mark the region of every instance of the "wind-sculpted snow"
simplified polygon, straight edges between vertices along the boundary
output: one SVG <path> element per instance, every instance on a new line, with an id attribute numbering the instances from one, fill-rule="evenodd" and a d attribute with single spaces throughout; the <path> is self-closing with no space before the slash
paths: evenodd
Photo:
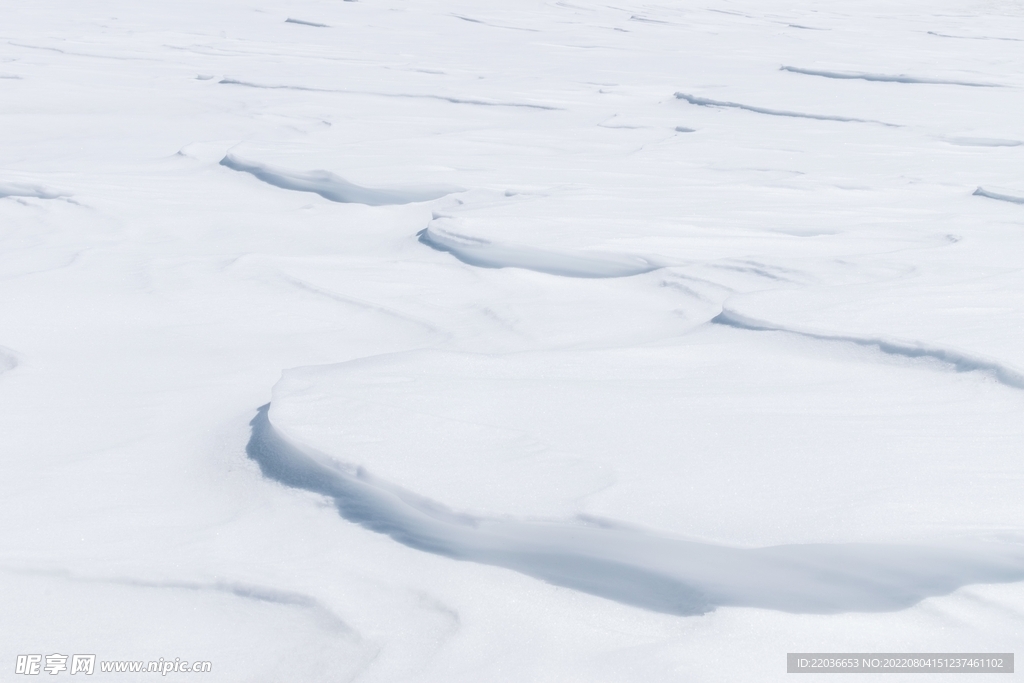
<path id="1" fill-rule="evenodd" d="M 0 198 L 9 197 L 31 197 L 43 199 L 54 199 L 68 196 L 68 193 L 62 192 L 34 184 L 14 183 L 0 181 Z"/>
<path id="2" fill-rule="evenodd" d="M 576 252 L 572 253 L 552 251 L 521 245 L 502 244 L 464 234 L 452 219 L 439 218 L 432 221 L 419 235 L 420 242 L 437 250 L 448 252 L 465 263 L 479 267 L 496 268 L 516 267 L 561 276 L 585 278 L 613 278 L 630 276 L 652 271 L 663 266 L 643 258 L 619 254 Z"/>
<path id="3" fill-rule="evenodd" d="M 873 123 L 893 127 L 897 125 L 879 121 L 830 115 L 811 114 L 771 109 L 738 103 L 708 99 L 688 94 L 677 92 L 674 97 L 698 106 L 728 108 L 734 108 L 767 115 L 829 121 L 846 122 Z"/>
<path id="4" fill-rule="evenodd" d="M 887 82 L 911 84 L 922 84 L 953 85 L 975 87 L 1003 87 L 997 84 L 968 81 L 949 80 L 907 76 L 902 74 L 894 75 L 856 72 L 833 71 L 808 69 L 783 65 L 780 70 L 799 74 L 817 76 L 834 79 L 853 80 L 861 80 L 879 82 Z"/>
<path id="5" fill-rule="evenodd" d="M 97 657 L 211 659 L 221 681 L 444 681 L 599 680 L 605 683 L 784 681 L 778 655 L 790 649 L 1020 650 L 1024 643 L 1024 267 L 1024 125 L 1024 20 L 1019 1 L 879 3 L 500 2 L 377 0 L 179 3 L 42 1 L 5 5 L 0 71 L 4 160 L 0 167 L 0 346 L 0 411 L 1 637 L 9 653 L 95 652 Z M 3 571 L 10 564 L 98 578 L 64 581 Z"/>
<path id="6" fill-rule="evenodd" d="M 972 195 L 1019 204 L 1024 204 L 1024 197 L 1016 196 L 1003 193 L 993 192 L 980 187 L 978 187 Z"/>
<path id="7" fill-rule="evenodd" d="M 458 19 L 468 22 L 490 27 L 494 28 L 533 32 L 540 32 L 536 29 L 516 26 L 510 26 L 484 21 L 470 17 L 457 14 L 453 14 L 452 16 Z"/>
<path id="8" fill-rule="evenodd" d="M 807 332 L 753 319 L 731 311 L 723 310 L 719 315 L 712 319 L 712 323 L 753 331 L 764 331 L 783 332 L 817 340 L 846 343 L 875 348 L 885 354 L 914 359 L 930 359 L 941 362 L 958 372 L 978 372 L 986 374 L 1002 384 L 1017 389 L 1024 389 L 1024 374 L 997 362 L 963 353 L 959 351 L 920 344 L 880 338 L 849 335 L 836 335 Z"/>
<path id="9" fill-rule="evenodd" d="M 229 153 L 221 160 L 220 164 L 237 171 L 246 172 L 267 183 L 280 188 L 315 193 L 331 201 L 342 203 L 355 203 L 373 206 L 405 204 L 433 200 L 461 190 L 457 188 L 429 188 L 383 189 L 366 188 L 349 182 L 330 172 L 323 170 L 303 172 L 291 171 L 241 159 Z"/>
<path id="10" fill-rule="evenodd" d="M 284 23 L 288 23 L 312 27 L 325 28 L 330 28 L 330 26 L 326 24 L 292 18 L 287 18 Z"/>
<path id="11" fill-rule="evenodd" d="M 678 615 L 700 615 L 721 606 L 741 606 L 800 613 L 878 612 L 904 609 L 929 596 L 944 595 L 971 583 L 997 583 L 1024 580 L 1024 548 L 1012 544 L 972 543 L 927 546 L 856 543 L 791 545 L 746 549 L 661 537 L 613 525 L 530 522 L 465 515 L 374 477 L 362 468 L 340 465 L 327 456 L 291 441 L 271 424 L 269 404 L 260 408 L 251 423 L 252 432 L 246 451 L 266 476 L 285 485 L 318 493 L 332 499 L 341 517 L 414 548 L 456 559 L 504 567 L 551 583 L 649 610 Z"/>
<path id="12" fill-rule="evenodd" d="M 1007 37 L 993 36 L 966 36 L 946 34 L 931 31 L 927 31 L 927 34 L 938 37 L 958 39 L 969 40 L 979 40 L 986 41 L 990 40 L 1018 42 L 1024 42 L 1024 39 Z"/>
<path id="13" fill-rule="evenodd" d="M 1018 140 L 999 138 L 961 137 L 953 137 L 944 139 L 948 143 L 960 146 L 989 147 L 1015 147 L 1024 144 Z"/>
<path id="14" fill-rule="evenodd" d="M 556 106 L 528 103 L 499 101 L 477 98 L 460 97 L 432 94 L 393 93 L 322 88 L 297 85 L 273 85 L 261 84 L 230 78 L 224 78 L 219 81 L 220 84 L 270 90 L 291 90 L 309 92 L 333 93 L 367 95 L 394 98 L 427 99 L 443 101 L 455 104 L 464 104 L 481 106 L 523 108 L 553 111 L 562 109 Z"/>

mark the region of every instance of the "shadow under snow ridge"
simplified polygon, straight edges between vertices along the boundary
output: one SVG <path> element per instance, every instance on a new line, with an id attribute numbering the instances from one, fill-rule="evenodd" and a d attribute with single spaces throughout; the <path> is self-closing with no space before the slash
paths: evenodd
<path id="1" fill-rule="evenodd" d="M 1004 87 L 997 84 L 978 82 L 936 79 L 903 75 L 893 75 L 856 72 L 850 72 L 815 70 L 782 65 L 779 70 L 800 74 L 816 76 L 834 79 L 853 80 L 861 80 L 877 82 L 889 82 L 909 84 L 921 84 L 952 85 L 974 87 Z"/>
<path id="2" fill-rule="evenodd" d="M 305 26 L 323 28 L 330 28 L 330 26 L 326 24 L 304 20 L 288 17 L 284 23 L 288 23 Z"/>
<path id="3" fill-rule="evenodd" d="M 290 171 L 255 162 L 245 161 L 232 154 L 228 154 L 221 160 L 220 165 L 241 172 L 246 172 L 267 183 L 280 188 L 315 193 L 331 201 L 342 203 L 355 203 L 373 206 L 404 204 L 433 200 L 462 190 L 461 188 L 445 187 L 431 187 L 396 189 L 379 189 L 367 188 L 351 183 L 332 173 L 324 170 L 317 170 L 305 172 Z"/>
<path id="4" fill-rule="evenodd" d="M 698 106 L 726 108 L 734 108 L 767 115 L 829 121 L 871 123 L 891 127 L 900 127 L 899 125 L 873 120 L 827 115 L 811 114 L 771 109 L 731 102 L 708 99 L 676 91 L 675 97 Z"/>
<path id="5" fill-rule="evenodd" d="M 0 347 L 0 375 L 17 367 L 18 363 L 17 356 L 3 347 Z"/>
<path id="6" fill-rule="evenodd" d="M 1024 389 L 1024 374 L 996 362 L 953 350 L 881 338 L 826 334 L 807 332 L 753 319 L 731 311 L 724 310 L 709 322 L 716 324 L 723 325 L 745 330 L 782 332 L 817 340 L 847 343 L 868 347 L 873 347 L 886 354 L 914 359 L 930 359 L 940 361 L 958 372 L 979 372 L 987 374 L 1002 384 L 1017 389 Z"/>
<path id="7" fill-rule="evenodd" d="M 992 199 L 1019 204 L 1024 204 L 1024 197 L 1019 197 L 1011 195 L 989 191 L 979 186 L 972 195 L 976 196 L 980 196 Z"/>
<path id="8" fill-rule="evenodd" d="M 30 197 L 42 199 L 55 199 L 69 196 L 69 194 L 41 186 L 21 183 L 16 183 L 0 182 L 0 198 L 12 196 L 17 197 Z"/>
<path id="9" fill-rule="evenodd" d="M 649 272 L 664 266 L 643 258 L 634 256 L 608 253 L 579 252 L 571 253 L 551 251 L 521 245 L 501 244 L 456 232 L 459 228 L 458 223 L 446 217 L 437 217 L 427 227 L 418 233 L 419 241 L 436 250 L 450 253 L 462 262 L 478 267 L 497 268 L 516 267 L 554 275 L 583 278 L 610 278 L 625 277 Z"/>
<path id="10" fill-rule="evenodd" d="M 270 423 L 269 403 L 257 410 L 246 451 L 269 479 L 330 497 L 343 518 L 411 547 L 455 559 L 505 567 L 553 584 L 645 609 L 677 615 L 700 615 L 722 606 L 751 607 L 797 613 L 871 612 L 904 609 L 927 597 L 947 594 L 967 584 L 1024 581 L 1024 549 L 1020 545 L 985 543 L 932 546 L 865 544 L 813 544 L 744 549 L 660 537 L 612 525 L 531 522 L 463 515 L 372 476 L 360 468 L 344 467 L 321 453 L 290 441 Z"/>

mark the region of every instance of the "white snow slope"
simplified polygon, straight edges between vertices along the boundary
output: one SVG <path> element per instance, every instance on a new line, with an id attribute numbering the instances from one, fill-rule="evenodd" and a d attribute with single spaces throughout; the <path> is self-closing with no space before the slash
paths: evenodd
<path id="1" fill-rule="evenodd" d="M 1018 0 L 826 3 L 737 0 L 606 4 L 580 0 L 251 0 L 160 3 L 41 1 L 4 6 L 0 43 L 0 669 L 8 680 L 18 654 L 93 653 L 102 660 L 211 660 L 211 674 L 168 673 L 167 681 L 784 681 L 787 652 L 1024 652 L 1024 8 Z M 136 680 L 100 670 L 90 680 Z"/>

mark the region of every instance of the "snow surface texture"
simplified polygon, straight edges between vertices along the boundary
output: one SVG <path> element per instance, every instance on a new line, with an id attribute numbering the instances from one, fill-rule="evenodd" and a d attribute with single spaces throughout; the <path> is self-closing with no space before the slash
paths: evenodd
<path id="1" fill-rule="evenodd" d="M 390 681 L 783 681 L 786 651 L 1015 651 L 1024 644 L 1024 268 L 1024 188 L 1019 173 L 1024 152 L 1024 13 L 1016 2 L 682 4 L 428 0 L 138 3 L 45 1 L 6 7 L 0 34 L 0 85 L 5 143 L 0 150 L 0 445 L 7 469 L 0 488 L 0 667 L 24 653 L 96 653 L 100 660 L 210 659 L 217 680 Z"/>

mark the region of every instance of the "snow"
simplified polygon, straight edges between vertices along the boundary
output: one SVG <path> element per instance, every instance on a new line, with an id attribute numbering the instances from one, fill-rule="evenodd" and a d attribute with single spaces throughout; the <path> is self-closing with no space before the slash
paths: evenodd
<path id="1" fill-rule="evenodd" d="M 1024 641 L 1024 322 L 1022 140 L 1024 10 L 1009 0 L 843 5 L 739 1 L 690 4 L 405 0 L 134 3 L 45 1 L 6 8 L 0 34 L 0 446 L 6 475 L 0 483 L 0 667 L 27 653 L 96 653 L 99 660 L 209 659 L 217 681 L 784 680 L 786 652 L 1014 652 Z"/>

